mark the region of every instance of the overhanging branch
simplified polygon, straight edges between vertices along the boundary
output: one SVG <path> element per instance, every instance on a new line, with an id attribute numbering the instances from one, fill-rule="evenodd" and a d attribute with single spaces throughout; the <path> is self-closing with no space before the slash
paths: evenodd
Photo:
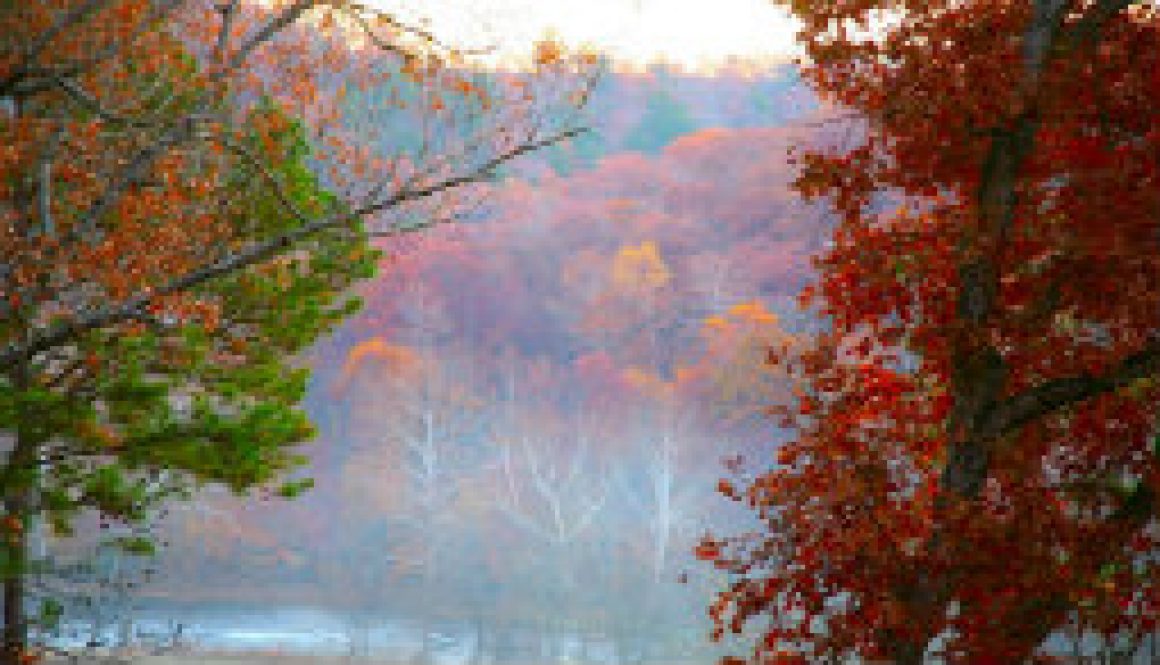
<path id="1" fill-rule="evenodd" d="M 356 219 L 363 218 L 411 202 L 426 199 L 463 185 L 483 181 L 491 177 L 498 167 L 523 155 L 581 134 L 587 130 L 575 128 L 541 139 L 520 144 L 502 152 L 466 174 L 441 180 L 423 187 L 402 190 L 383 200 L 368 203 L 350 212 L 326 215 L 275 237 L 253 243 L 238 251 L 157 287 L 144 290 L 119 303 L 101 308 L 31 335 L 27 341 L 10 344 L 0 352 L 0 366 L 8 366 L 65 343 L 87 332 L 136 318 L 157 298 L 185 292 L 218 277 L 226 275 L 259 263 L 289 249 L 301 240 L 318 233 L 343 226 Z"/>

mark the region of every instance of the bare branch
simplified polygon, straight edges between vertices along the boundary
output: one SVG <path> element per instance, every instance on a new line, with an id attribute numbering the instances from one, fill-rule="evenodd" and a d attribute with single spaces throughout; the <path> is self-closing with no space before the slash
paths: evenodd
<path id="1" fill-rule="evenodd" d="M 586 128 L 573 128 L 543 139 L 522 143 L 511 149 L 495 156 L 467 174 L 450 178 L 429 186 L 413 190 L 405 190 L 380 202 L 368 204 L 356 210 L 355 214 L 361 216 L 370 215 L 395 206 L 406 201 L 427 198 L 444 191 L 468 184 L 485 181 L 493 176 L 498 167 L 519 157 L 580 135 L 588 131 Z"/>
<path id="2" fill-rule="evenodd" d="M 230 72 L 240 67 L 256 49 L 271 39 L 278 33 L 297 21 L 305 12 L 319 4 L 316 0 L 299 0 L 283 10 L 279 15 L 272 19 L 243 43 L 222 68 L 216 72 L 214 78 L 221 80 Z"/>
<path id="3" fill-rule="evenodd" d="M 213 58 L 214 63 L 220 65 L 224 65 L 228 44 L 229 36 L 233 26 L 240 0 L 230 0 L 217 7 L 222 17 L 222 23 L 220 28 Z"/>
<path id="4" fill-rule="evenodd" d="M 486 53 L 486 51 L 467 51 L 447 45 L 440 40 L 431 32 L 422 28 L 402 22 L 394 16 L 381 10 L 371 7 L 363 2 L 349 2 L 333 3 L 336 7 L 347 10 L 346 13 L 356 19 L 364 29 L 368 29 L 368 36 L 377 39 L 369 30 L 373 28 L 366 19 L 366 13 L 374 16 L 376 20 L 386 24 L 404 33 L 411 34 L 430 45 L 452 53 L 468 55 L 476 55 Z M 388 47 L 389 51 L 396 49 Z"/>
<path id="5" fill-rule="evenodd" d="M 365 16 L 357 12 L 350 12 L 350 16 L 362 30 L 368 39 L 377 47 L 385 51 L 397 54 L 408 61 L 414 60 L 417 56 L 398 45 L 385 40 L 378 35 Z"/>

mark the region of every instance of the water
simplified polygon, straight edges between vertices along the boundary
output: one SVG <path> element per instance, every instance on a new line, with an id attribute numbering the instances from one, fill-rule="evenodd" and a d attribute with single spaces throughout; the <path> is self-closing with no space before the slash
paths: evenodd
<path id="1" fill-rule="evenodd" d="M 419 652 L 423 642 L 420 624 L 405 618 L 333 611 L 310 607 L 272 606 L 230 606 L 152 605 L 135 609 L 130 626 L 118 621 L 110 621 L 98 628 L 83 619 L 64 622 L 57 635 L 45 641 L 56 647 L 74 649 L 85 647 L 94 639 L 103 647 L 123 645 L 127 634 L 132 644 L 146 648 L 168 648 L 178 645 L 187 648 L 235 652 L 257 652 L 328 656 L 345 655 L 371 656 L 404 661 Z M 578 637 L 561 634 L 553 635 L 554 645 L 547 645 L 545 636 L 532 632 L 520 633 L 519 642 L 536 652 L 546 647 L 561 662 L 615 663 L 616 657 L 612 642 L 591 638 L 583 642 Z M 475 626 L 445 622 L 427 636 L 432 661 L 437 665 L 459 665 L 471 662 L 477 650 Z"/>
<path id="2" fill-rule="evenodd" d="M 175 642 L 191 647 L 229 651 L 265 651 L 276 650 L 293 653 L 324 655 L 350 654 L 354 648 L 375 653 L 406 653 L 416 651 L 420 643 L 419 632 L 405 622 L 377 617 L 359 617 L 357 623 L 349 615 L 306 607 L 222 608 L 152 607 L 133 612 L 129 631 L 121 620 L 96 627 L 91 621 L 73 620 L 64 622 L 48 642 L 61 648 L 79 648 L 94 640 L 102 645 L 120 644 L 127 631 L 134 643 L 157 646 L 172 646 Z M 474 643 L 465 632 L 460 635 L 440 635 L 431 641 L 443 652 L 448 652 L 457 663 L 456 652 L 469 652 Z"/>

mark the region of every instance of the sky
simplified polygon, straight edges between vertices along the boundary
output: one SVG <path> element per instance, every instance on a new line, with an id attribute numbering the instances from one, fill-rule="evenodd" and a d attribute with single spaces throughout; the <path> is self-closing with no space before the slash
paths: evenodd
<path id="1" fill-rule="evenodd" d="M 429 28 L 447 42 L 492 48 L 505 59 L 525 55 L 536 40 L 548 34 L 573 47 L 592 47 L 621 61 L 639 66 L 661 61 L 680 65 L 691 70 L 710 69 L 731 59 L 759 61 L 785 61 L 794 57 L 794 23 L 770 0 L 565 0 L 429 0 L 419 3 L 402 0 L 378 0 L 378 4 L 427 24 Z"/>

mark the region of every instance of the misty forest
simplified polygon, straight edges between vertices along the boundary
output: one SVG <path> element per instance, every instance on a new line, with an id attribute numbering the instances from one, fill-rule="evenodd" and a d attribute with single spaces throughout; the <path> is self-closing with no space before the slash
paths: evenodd
<path id="1" fill-rule="evenodd" d="M 0 663 L 487 665 L 769 665 L 775 663 L 1160 663 L 1160 97 L 1160 6 L 1152 0 L 590 0 L 0 0 Z"/>

